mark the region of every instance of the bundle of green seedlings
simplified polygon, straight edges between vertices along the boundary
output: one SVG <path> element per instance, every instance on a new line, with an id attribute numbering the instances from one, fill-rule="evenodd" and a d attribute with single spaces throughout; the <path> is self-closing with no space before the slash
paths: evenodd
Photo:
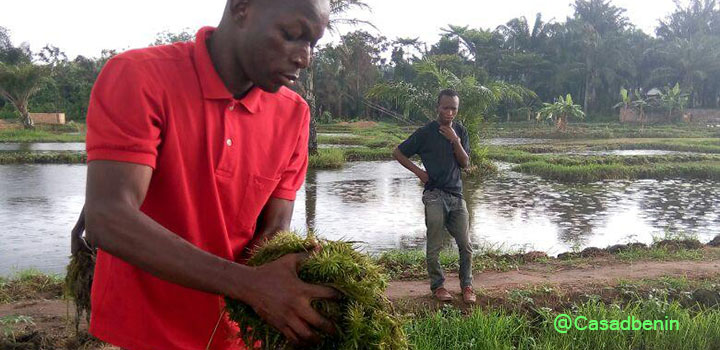
<path id="1" fill-rule="evenodd" d="M 408 349 L 408 344 L 401 320 L 396 316 L 391 304 L 384 294 L 388 279 L 380 267 L 373 262 L 371 258 L 354 250 L 352 243 L 316 239 L 311 233 L 304 239 L 291 232 L 282 232 L 266 244 L 259 248 L 248 262 L 248 266 L 258 266 L 274 261 L 285 255 L 295 253 L 309 253 L 309 258 L 303 261 L 299 267 L 298 276 L 303 282 L 333 287 L 343 295 L 338 300 L 317 300 L 311 304 L 317 311 L 335 324 L 338 331 L 337 336 L 322 335 L 321 342 L 307 349 L 370 350 L 387 350 Z M 227 298 L 226 306 L 230 319 L 237 323 L 243 331 L 240 335 L 246 344 L 255 344 L 259 341 L 264 349 L 294 349 L 282 334 L 267 324 L 255 313 L 251 307 L 239 301 Z"/>
<path id="2" fill-rule="evenodd" d="M 76 311 L 75 325 L 76 331 L 79 331 L 79 323 L 84 312 L 87 323 L 89 323 L 91 307 L 90 293 L 93 279 L 95 262 L 95 253 L 86 249 L 82 249 L 71 256 L 71 260 L 67 268 L 67 272 L 65 280 L 65 295 L 74 300 Z"/>
<path id="3" fill-rule="evenodd" d="M 91 289 L 94 275 L 94 271 L 96 259 L 96 249 L 90 246 L 83 237 L 85 229 L 85 225 L 84 206 L 77 222 L 71 233 L 71 259 L 67 269 L 65 280 L 65 296 L 74 300 L 76 312 L 75 325 L 76 333 L 79 333 L 79 324 L 81 318 L 84 312 L 87 323 L 90 323 L 91 303 Z"/>

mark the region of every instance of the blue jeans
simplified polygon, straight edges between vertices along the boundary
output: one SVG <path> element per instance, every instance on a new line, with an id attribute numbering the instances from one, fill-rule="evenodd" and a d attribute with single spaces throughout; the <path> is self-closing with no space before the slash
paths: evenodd
<path id="1" fill-rule="evenodd" d="M 472 270 L 472 248 L 469 236 L 469 217 L 466 200 L 437 189 L 424 192 L 422 199 L 425 206 L 425 210 L 427 233 L 427 252 L 426 259 L 428 272 L 431 282 L 431 291 L 443 286 L 445 280 L 442 268 L 439 262 L 439 254 L 443 247 L 443 243 L 446 231 L 454 238 L 459 249 L 460 265 L 459 275 L 461 288 L 471 286 L 473 281 Z"/>

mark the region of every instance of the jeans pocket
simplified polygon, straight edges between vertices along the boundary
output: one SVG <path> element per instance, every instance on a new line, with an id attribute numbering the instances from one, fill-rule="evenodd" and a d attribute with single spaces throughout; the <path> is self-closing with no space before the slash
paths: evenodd
<path id="1" fill-rule="evenodd" d="M 433 202 L 437 202 L 437 201 L 441 200 L 442 195 L 441 191 L 437 190 L 430 190 L 432 191 L 427 191 L 423 194 L 422 199 L 423 203 L 426 204 Z"/>

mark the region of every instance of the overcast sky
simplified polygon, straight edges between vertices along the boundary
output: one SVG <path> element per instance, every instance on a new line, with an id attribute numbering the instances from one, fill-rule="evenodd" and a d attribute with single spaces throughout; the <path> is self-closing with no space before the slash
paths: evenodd
<path id="1" fill-rule="evenodd" d="M 101 49 L 124 49 L 143 47 L 153 42 L 157 33 L 165 30 L 176 31 L 188 28 L 193 32 L 204 25 L 217 25 L 226 0 L 30 0 L 0 0 L 0 25 L 9 29 L 14 44 L 29 43 L 32 50 L 37 51 L 49 43 L 63 49 L 71 60 L 78 54 L 94 57 L 99 56 Z M 365 0 L 372 8 L 372 12 L 357 13 L 357 16 L 371 21 L 380 31 L 370 30 L 375 34 L 381 34 L 390 39 L 398 37 L 418 37 L 429 44 L 436 43 L 441 28 L 449 24 L 466 25 L 473 27 L 494 28 L 515 17 L 526 16 L 532 25 L 536 13 L 541 12 L 546 21 L 552 19 L 561 22 L 572 13 L 571 0 L 503 0 L 497 1 L 465 0 Z M 613 0 L 614 5 L 627 9 L 627 15 L 632 22 L 647 33 L 653 33 L 659 19 L 665 17 L 676 8 L 672 0 Z M 333 39 L 327 34 L 324 43 Z"/>

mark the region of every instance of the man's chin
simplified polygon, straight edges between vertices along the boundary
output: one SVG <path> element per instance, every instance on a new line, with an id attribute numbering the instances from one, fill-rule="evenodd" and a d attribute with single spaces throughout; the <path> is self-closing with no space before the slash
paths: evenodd
<path id="1" fill-rule="evenodd" d="M 255 86 L 266 92 L 271 93 L 275 93 L 279 91 L 282 88 L 283 84 L 275 83 L 276 82 L 272 82 L 270 83 L 255 83 Z"/>

